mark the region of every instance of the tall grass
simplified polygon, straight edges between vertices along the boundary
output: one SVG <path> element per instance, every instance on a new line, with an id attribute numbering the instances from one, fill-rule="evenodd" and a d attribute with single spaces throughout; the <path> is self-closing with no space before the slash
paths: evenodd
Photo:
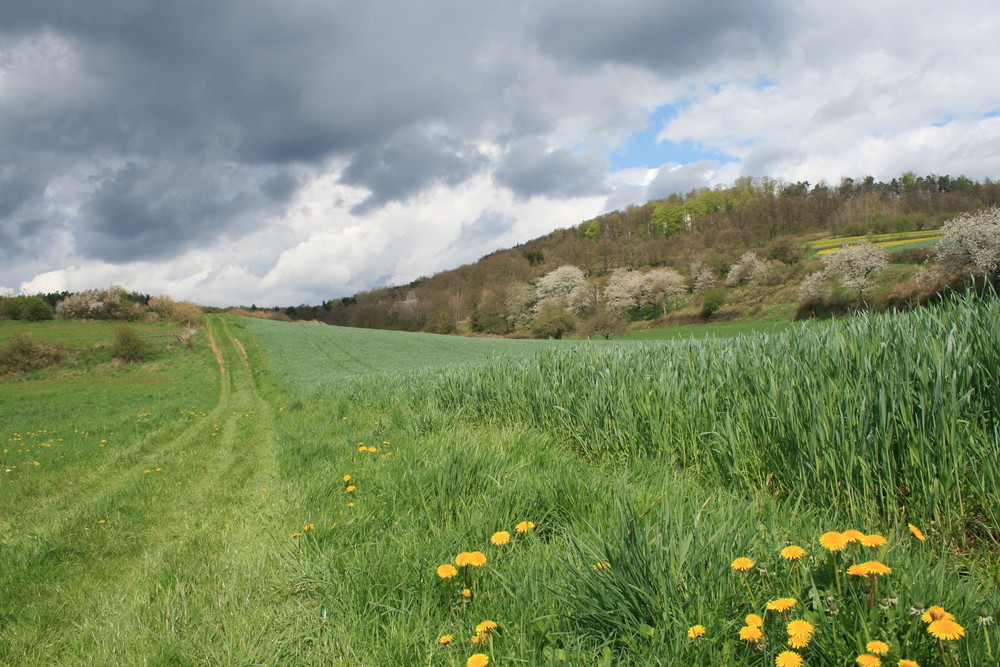
<path id="1" fill-rule="evenodd" d="M 965 531 L 997 541 L 1000 522 L 1000 471 L 997 424 L 1000 413 L 1000 349 L 994 335 L 1000 328 L 1000 302 L 974 297 L 904 314 L 864 314 L 821 327 L 807 327 L 778 335 L 662 344 L 564 347 L 543 350 L 534 358 L 496 358 L 470 372 L 459 368 L 357 386 L 358 395 L 387 405 L 404 397 L 410 404 L 462 412 L 491 423 L 526 423 L 568 439 L 585 456 L 622 461 L 660 458 L 730 487 L 804 496 L 811 502 L 844 505 L 858 516 L 909 516 L 918 522 L 939 525 L 955 535 Z"/>

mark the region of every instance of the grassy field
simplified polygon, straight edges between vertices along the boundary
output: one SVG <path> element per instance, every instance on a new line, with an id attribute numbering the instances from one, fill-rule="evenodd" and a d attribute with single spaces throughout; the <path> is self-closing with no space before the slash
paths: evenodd
<path id="1" fill-rule="evenodd" d="M 212 317 L 192 350 L 166 342 L 143 365 L 113 365 L 102 350 L 111 335 L 58 323 L 29 326 L 36 341 L 59 338 L 88 351 L 69 365 L 0 380 L 0 419 L 5 437 L 2 486 L 0 664 L 465 665 L 472 655 L 485 654 L 493 665 L 774 665 L 782 652 L 796 650 L 808 665 L 849 665 L 889 644 L 881 664 L 996 665 L 998 635 L 987 619 L 1000 611 L 997 458 L 1000 305 L 976 301 L 894 316 L 874 315 L 776 331 L 735 330 L 698 340 L 536 342 L 461 338 Z M 960 639 L 937 640 L 919 616 L 939 604 L 964 628 Z M 842 545 L 828 532 L 857 528 L 864 537 Z M 804 620 L 814 630 L 793 641 L 786 624 Z M 761 616 L 761 638 L 746 628 Z"/>

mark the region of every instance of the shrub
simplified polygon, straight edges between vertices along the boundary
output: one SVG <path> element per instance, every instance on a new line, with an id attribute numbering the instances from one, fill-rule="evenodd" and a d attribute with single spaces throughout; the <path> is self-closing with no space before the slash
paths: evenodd
<path id="1" fill-rule="evenodd" d="M 142 307 L 130 300 L 125 290 L 118 286 L 112 286 L 105 289 L 88 291 L 72 294 L 57 303 L 55 310 L 59 316 L 72 319 L 116 320 L 133 321 L 139 318 L 143 311 Z"/>
<path id="2" fill-rule="evenodd" d="M 142 341 L 134 329 L 130 327 L 121 327 L 116 331 L 115 340 L 112 346 L 112 351 L 114 358 L 126 363 L 136 363 L 145 360 L 146 348 Z"/>
<path id="3" fill-rule="evenodd" d="M 0 320 L 14 320 L 37 321 L 50 320 L 54 318 L 54 309 L 43 297 L 35 295 L 31 296 L 0 297 Z"/>
<path id="4" fill-rule="evenodd" d="M 713 315 L 726 303 L 726 293 L 724 289 L 719 288 L 708 290 L 704 292 L 702 300 L 701 316 L 706 319 L 710 318 Z"/>
<path id="5" fill-rule="evenodd" d="M 9 373 L 22 372 L 44 368 L 58 364 L 61 360 L 61 352 L 57 347 L 32 342 L 30 335 L 23 333 L 16 333 L 0 350 L 0 375 Z"/>
<path id="6" fill-rule="evenodd" d="M 576 324 L 576 319 L 554 299 L 548 299 L 542 304 L 538 313 L 533 320 L 530 327 L 533 335 L 537 338 L 548 338 L 561 339 L 565 334 L 574 331 Z"/>

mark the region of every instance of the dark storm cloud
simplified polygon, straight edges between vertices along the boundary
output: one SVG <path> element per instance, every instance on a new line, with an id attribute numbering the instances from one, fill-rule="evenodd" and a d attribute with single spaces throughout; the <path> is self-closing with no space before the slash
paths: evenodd
<path id="1" fill-rule="evenodd" d="M 569 78 L 585 75 L 606 61 L 664 71 L 702 64 L 716 52 L 738 54 L 773 38 L 774 11 L 757 3 L 730 2 L 705 8 L 693 3 L 647 1 L 501 4 L 440 0 L 433 3 L 228 0 L 193 2 L 150 0 L 17 0 L 0 3 L 0 60 L 7 99 L 0 99 L 0 228 L 8 239 L 21 239 L 45 219 L 68 227 L 80 255 L 112 262 L 169 257 L 200 244 L 247 234 L 284 210 L 301 186 L 335 164 L 347 164 L 340 181 L 370 192 L 352 212 L 362 215 L 393 201 L 407 201 L 430 187 L 454 185 L 495 166 L 495 180 L 523 199 L 534 196 L 571 197 L 606 192 L 607 159 L 585 150 L 547 149 L 546 136 L 566 112 L 545 79 L 524 83 L 526 73 Z M 496 165 L 473 147 L 486 142 L 512 146 Z M 618 91 L 607 90 L 607 100 L 619 99 Z"/>
<path id="2" fill-rule="evenodd" d="M 541 12 L 536 28 L 537 41 L 543 49 L 559 58 L 568 58 L 590 65 L 608 62 L 642 66 L 654 71 L 676 74 L 725 58 L 735 58 L 765 50 L 781 49 L 783 43 L 782 28 L 789 14 L 787 5 L 770 0 L 763 2 L 747 2 L 743 0 L 720 0 L 712 2 L 621 0 L 617 2 L 575 3 L 570 10 L 564 2 L 548 2 Z"/>
<path id="3" fill-rule="evenodd" d="M 557 198 L 565 198 L 605 193 L 608 189 L 605 179 L 608 169 L 608 156 L 590 153 L 578 154 L 566 149 L 547 150 L 542 140 L 525 140 L 513 145 L 495 171 L 495 182 L 511 189 L 518 198 L 526 199 L 539 194 Z"/>
<path id="4" fill-rule="evenodd" d="M 357 153 L 340 178 L 343 183 L 367 187 L 372 194 L 351 210 L 360 215 L 387 202 L 404 200 L 435 184 L 458 185 L 486 164 L 486 157 L 470 146 L 442 138 L 431 138 L 419 130 L 411 130 L 393 137 L 384 146 L 364 149 Z"/>

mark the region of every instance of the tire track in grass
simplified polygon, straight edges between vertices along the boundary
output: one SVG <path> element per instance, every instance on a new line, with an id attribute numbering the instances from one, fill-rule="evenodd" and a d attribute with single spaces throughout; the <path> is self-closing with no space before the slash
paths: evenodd
<path id="1" fill-rule="evenodd" d="M 278 556 L 289 536 L 280 519 L 285 504 L 278 472 L 272 410 L 255 387 L 249 362 L 242 358 L 235 338 L 219 318 L 210 318 L 206 327 L 220 368 L 219 401 L 207 420 L 220 426 L 215 437 L 205 435 L 204 423 L 194 424 L 146 455 L 187 450 L 197 462 L 186 468 L 187 476 L 129 474 L 109 486 L 108 496 L 129 507 L 133 523 L 103 535 L 108 544 L 95 546 L 94 553 L 104 550 L 107 562 L 57 562 L 52 565 L 59 583 L 56 587 L 39 581 L 39 595 L 23 618 L 0 619 L 0 662 L 29 665 L 92 664 L 200 664 L 272 663 L 284 632 L 275 632 L 276 621 L 285 628 L 296 627 L 294 608 L 282 592 L 285 572 Z"/>

